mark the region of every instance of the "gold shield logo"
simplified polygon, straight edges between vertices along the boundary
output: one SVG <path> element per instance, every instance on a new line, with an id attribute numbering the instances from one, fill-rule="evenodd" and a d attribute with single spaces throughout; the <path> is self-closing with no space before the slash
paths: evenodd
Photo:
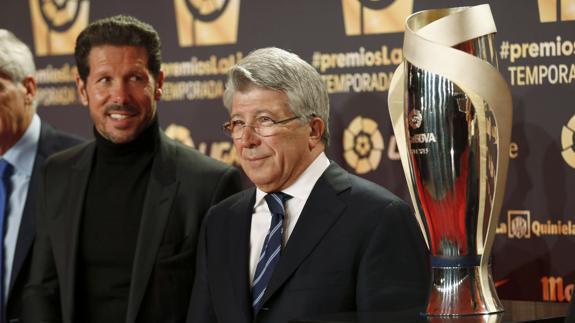
<path id="1" fill-rule="evenodd" d="M 183 126 L 175 124 L 170 124 L 165 130 L 165 134 L 170 138 L 190 147 L 195 147 L 194 144 L 191 134 L 189 129 Z"/>
<path id="2" fill-rule="evenodd" d="M 346 35 L 351 36 L 371 34 L 392 33 L 404 31 L 404 20 L 412 13 L 413 7 L 413 0 L 341 0 L 342 2 L 344 21 Z"/>
<path id="3" fill-rule="evenodd" d="M 574 142 L 575 134 L 575 116 L 574 114 L 567 124 L 563 126 L 561 134 L 562 154 L 563 158 L 567 164 L 573 168 L 575 168 L 575 146 Z"/>
<path id="4" fill-rule="evenodd" d="M 357 174 L 363 174 L 376 169 L 380 163 L 384 146 L 383 138 L 378 128 L 378 124 L 374 120 L 358 116 L 351 121 L 348 127 L 344 132 L 343 144 L 344 152 L 344 158 L 349 166 L 353 168 Z"/>
<path id="5" fill-rule="evenodd" d="M 559 20 L 564 21 L 571 21 L 575 20 L 575 0 L 538 0 L 538 6 L 540 22 L 542 23 L 551 22 L 555 22 Z M 559 6 L 558 1 L 561 1 Z"/>
<path id="6" fill-rule="evenodd" d="M 232 44 L 237 42 L 240 0 L 174 0 L 174 4 L 178 34 L 179 43 L 181 47 Z"/>
<path id="7" fill-rule="evenodd" d="M 530 218 L 530 211 L 526 210 L 508 210 L 508 238 L 516 238 L 520 239 L 525 238 L 525 239 L 530 238 L 530 225 L 531 227 Z"/>
<path id="8" fill-rule="evenodd" d="M 34 43 L 37 56 L 60 55 L 68 55 L 74 52 L 75 41 L 77 36 L 88 24 L 89 12 L 89 0 L 29 0 L 34 38 Z"/>

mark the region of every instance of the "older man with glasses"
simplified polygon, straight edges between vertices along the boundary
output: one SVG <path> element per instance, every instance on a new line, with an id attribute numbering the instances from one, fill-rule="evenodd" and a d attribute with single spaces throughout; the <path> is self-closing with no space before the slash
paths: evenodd
<path id="1" fill-rule="evenodd" d="M 212 208 L 203 223 L 199 244 L 196 275 L 187 322 L 265 322 L 282 323 L 297 318 L 324 313 L 348 311 L 398 310 L 424 306 L 429 283 L 426 249 L 417 225 L 406 204 L 384 188 L 350 174 L 328 159 L 325 153 L 328 142 L 329 99 L 323 83 L 316 70 L 296 55 L 277 48 L 264 48 L 252 52 L 230 70 L 223 101 L 230 113 L 230 121 L 224 124 L 224 132 L 232 138 L 243 169 L 256 187 L 233 195 Z"/>

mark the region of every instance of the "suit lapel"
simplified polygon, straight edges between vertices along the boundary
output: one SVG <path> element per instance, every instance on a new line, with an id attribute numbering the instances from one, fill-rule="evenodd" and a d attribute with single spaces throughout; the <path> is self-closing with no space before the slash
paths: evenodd
<path id="1" fill-rule="evenodd" d="M 240 198 L 236 204 L 230 208 L 231 215 L 229 225 L 228 254 L 227 258 L 229 262 L 226 267 L 235 269 L 228 271 L 232 277 L 232 282 L 234 291 L 235 299 L 238 303 L 246 322 L 252 321 L 251 294 L 249 284 L 249 253 L 251 222 L 255 197 L 255 189 L 250 189 L 243 198 Z"/>
<path id="2" fill-rule="evenodd" d="M 85 199 L 85 194 L 92 166 L 95 149 L 95 143 L 93 142 L 86 146 L 79 159 L 72 167 L 68 191 L 70 204 L 70 211 L 69 215 L 71 218 L 64 218 L 56 220 L 65 223 L 71 223 L 71 230 L 64 230 L 64 234 L 69 234 L 69 238 L 64 237 L 64 241 L 68 241 L 67 250 L 63 250 L 63 255 L 68 256 L 67 259 L 59 260 L 65 264 L 67 274 L 65 278 L 67 281 L 66 285 L 68 289 L 64 291 L 64 301 L 63 308 L 68 310 L 63 315 L 69 315 L 70 321 L 73 316 L 75 288 L 75 281 L 79 234 L 81 221 Z"/>
<path id="3" fill-rule="evenodd" d="M 303 210 L 275 269 L 264 296 L 264 303 L 286 282 L 304 260 L 307 257 L 311 254 L 316 246 L 323 238 L 345 209 L 347 205 L 337 196 L 343 191 L 350 187 L 350 183 L 346 172 L 334 163 L 332 163 L 316 183 L 305 205 Z"/>
<path id="4" fill-rule="evenodd" d="M 40 174 L 42 166 L 47 158 L 52 152 L 48 144 L 54 132 L 45 124 L 41 124 L 40 134 L 37 151 L 31 176 L 28 188 L 29 187 L 24 207 L 15 251 L 10 284 L 9 289 L 9 295 L 11 292 L 14 284 L 19 275 L 25 260 L 30 251 L 35 235 L 35 215 L 37 194 L 40 183 Z"/>
<path id="5" fill-rule="evenodd" d="M 34 211 L 36 208 L 36 199 L 31 197 L 36 193 L 31 189 L 37 187 L 39 179 L 33 174 L 38 171 L 36 166 L 35 166 L 30 180 L 29 187 L 28 196 L 27 196 L 23 212 L 17 240 L 12 268 L 12 272 L 10 280 L 9 293 L 10 295 L 15 282 L 19 275 L 25 260 L 30 251 L 35 235 L 35 225 L 36 221 Z M 43 163 L 38 157 L 35 160 L 35 165 Z"/>
<path id="6" fill-rule="evenodd" d="M 176 153 L 176 147 L 165 138 L 162 132 L 160 138 L 160 146 L 153 163 L 143 208 L 143 212 L 137 242 L 128 302 L 127 317 L 127 322 L 135 322 L 143 298 L 148 285 L 148 281 L 156 260 L 157 252 L 162 240 L 172 202 L 176 194 L 178 185 L 176 178 L 177 167 L 173 160 Z"/>

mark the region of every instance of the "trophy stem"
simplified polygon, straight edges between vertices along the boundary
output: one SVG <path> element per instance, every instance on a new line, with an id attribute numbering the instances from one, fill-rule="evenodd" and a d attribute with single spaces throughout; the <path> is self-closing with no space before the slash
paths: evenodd
<path id="1" fill-rule="evenodd" d="M 432 285 L 427 307 L 426 314 L 430 316 L 448 316 L 481 315 L 503 312 L 503 307 L 497 296 L 491 275 L 491 267 L 484 268 L 480 266 L 472 266 L 468 267 L 432 267 Z"/>

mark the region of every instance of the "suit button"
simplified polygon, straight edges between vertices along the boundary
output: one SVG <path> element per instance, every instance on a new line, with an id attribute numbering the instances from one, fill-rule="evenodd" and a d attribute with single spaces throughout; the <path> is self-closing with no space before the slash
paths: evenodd
<path id="1" fill-rule="evenodd" d="M 271 309 L 267 307 L 263 307 L 259 309 L 261 310 L 259 311 L 268 311 Z"/>

